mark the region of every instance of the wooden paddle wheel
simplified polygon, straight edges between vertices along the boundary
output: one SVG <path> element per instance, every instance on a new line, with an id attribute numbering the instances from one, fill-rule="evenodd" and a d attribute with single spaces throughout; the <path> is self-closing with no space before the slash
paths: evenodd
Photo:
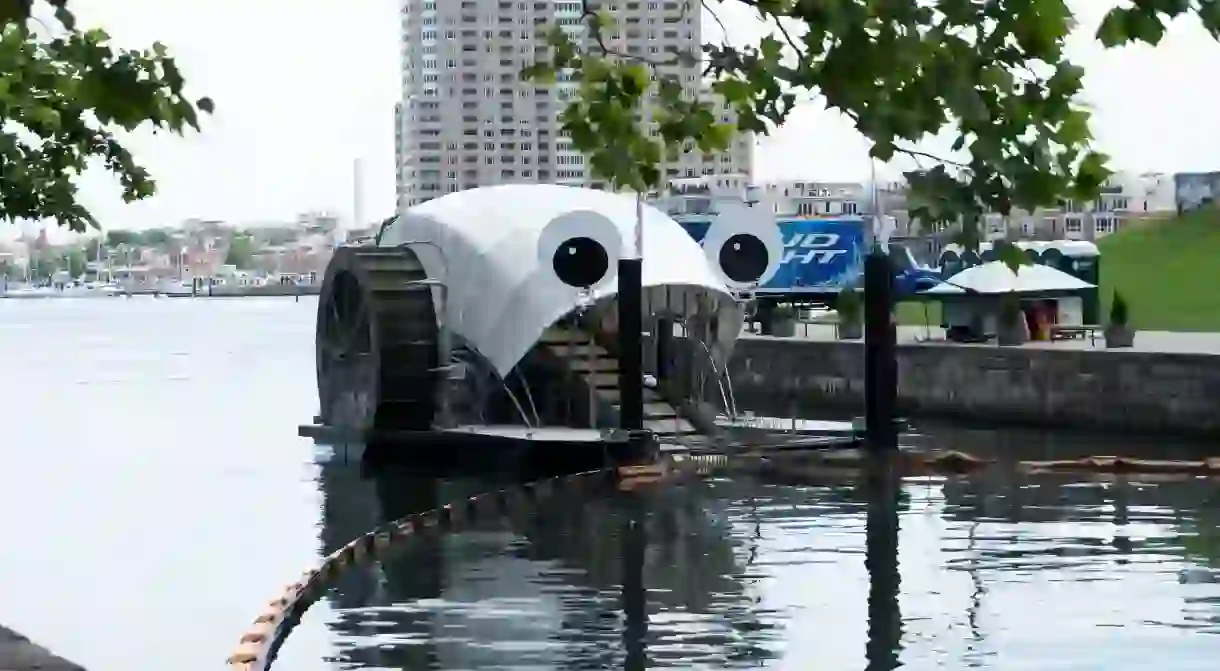
<path id="1" fill-rule="evenodd" d="M 433 302 L 433 286 L 415 253 L 406 247 L 348 246 L 337 249 L 327 269 L 319 300 L 316 334 L 316 360 L 321 424 L 347 432 L 365 433 L 384 430 L 431 430 L 437 409 L 437 388 L 441 380 L 437 312 Z"/>

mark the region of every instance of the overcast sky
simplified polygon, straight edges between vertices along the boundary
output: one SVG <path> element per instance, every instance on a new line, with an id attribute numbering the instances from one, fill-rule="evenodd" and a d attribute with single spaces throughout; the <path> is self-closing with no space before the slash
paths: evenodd
<path id="1" fill-rule="evenodd" d="M 122 204 L 117 187 L 106 174 L 88 174 L 82 182 L 83 197 L 107 228 L 141 228 L 173 224 L 190 217 L 213 218 L 239 223 L 292 219 L 299 211 L 324 210 L 351 216 L 353 160 L 362 158 L 365 211 L 370 219 L 389 214 L 394 209 L 393 105 L 399 96 L 397 0 L 357 0 L 347 3 L 276 0 L 71 0 L 84 25 L 104 26 L 120 45 L 136 47 L 161 39 L 175 53 L 195 95 L 210 95 L 217 103 L 217 114 L 207 121 L 204 134 L 184 138 L 140 136 L 130 145 L 158 179 L 159 195 L 134 205 Z M 1220 64 L 1220 48 L 1197 24 L 1183 20 L 1159 47 L 1104 52 L 1083 35 L 1073 45 L 1073 56 L 1088 68 L 1087 94 L 1095 109 L 1095 131 L 1101 148 L 1113 156 L 1118 169 L 1167 172 L 1220 169 L 1220 89 L 1215 83 Z M 812 106 L 798 112 L 776 136 L 760 140 L 756 156 L 759 178 L 800 177 L 829 180 L 867 179 L 866 144 L 845 120 Z M 1110 1 L 1076 0 L 1083 31 L 1091 33 Z M 728 24 L 750 36 L 753 19 L 746 13 L 728 16 Z"/>

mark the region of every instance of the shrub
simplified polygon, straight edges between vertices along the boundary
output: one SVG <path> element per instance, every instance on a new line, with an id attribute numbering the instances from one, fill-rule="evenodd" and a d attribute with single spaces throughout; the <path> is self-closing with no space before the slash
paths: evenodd
<path id="1" fill-rule="evenodd" d="M 1122 295 L 1115 291 L 1113 295 L 1110 310 L 1110 323 L 1119 326 L 1127 326 L 1129 318 L 1129 310 L 1128 305 Z"/>
<path id="2" fill-rule="evenodd" d="M 1016 294 L 1010 293 L 1002 296 L 1000 300 L 1000 319 L 1005 326 L 1012 326 L 1018 323 L 1022 316 L 1020 301 Z"/>
<path id="3" fill-rule="evenodd" d="M 777 305 L 773 311 L 773 317 L 777 320 L 791 320 L 796 318 L 796 310 L 791 305 L 781 304 L 782 305 Z"/>
<path id="4" fill-rule="evenodd" d="M 862 303 L 859 291 L 848 289 L 841 291 L 836 302 L 835 308 L 839 315 L 840 323 L 856 323 L 862 320 Z"/>

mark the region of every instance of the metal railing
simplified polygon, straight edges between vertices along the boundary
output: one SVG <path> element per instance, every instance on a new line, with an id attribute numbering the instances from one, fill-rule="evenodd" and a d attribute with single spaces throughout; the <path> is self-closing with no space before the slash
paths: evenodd
<path id="1" fill-rule="evenodd" d="M 465 346 L 460 346 L 454 350 L 453 362 L 459 363 L 469 366 L 473 365 L 476 369 L 489 373 L 500 385 L 501 389 L 512 403 L 523 423 L 528 428 L 535 428 L 541 425 L 537 410 L 533 403 L 532 395 L 528 398 L 536 421 L 531 423 L 530 416 L 526 411 L 524 406 L 511 389 L 506 378 L 498 373 L 477 351 Z M 481 421 L 483 409 L 488 406 L 486 394 L 480 394 L 476 401 L 479 408 Z M 526 385 L 524 376 L 517 371 L 521 378 Z M 526 392 L 529 396 L 529 389 L 527 384 Z M 448 391 L 442 392 L 447 396 Z"/>
<path id="2" fill-rule="evenodd" d="M 678 317 L 673 322 L 681 326 L 687 340 L 698 343 L 698 349 L 704 356 L 700 358 L 704 360 L 711 371 L 720 395 L 721 402 L 726 416 L 735 421 L 737 417 L 737 410 L 730 377 L 727 368 L 722 369 L 716 363 L 715 358 L 701 332 L 699 336 L 695 336 L 696 329 L 688 318 Z M 701 383 L 694 385 L 697 400 L 702 401 L 705 385 Z"/>

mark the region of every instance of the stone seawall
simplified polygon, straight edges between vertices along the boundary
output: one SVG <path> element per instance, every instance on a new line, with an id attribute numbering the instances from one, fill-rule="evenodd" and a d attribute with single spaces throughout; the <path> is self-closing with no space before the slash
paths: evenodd
<path id="1" fill-rule="evenodd" d="M 1113 350 L 1063 350 L 964 345 L 904 344 L 898 350 L 900 413 L 1032 425 L 1196 435 L 1220 436 L 1220 355 Z M 863 346 L 860 342 L 824 341 L 752 337 L 739 340 L 729 367 L 739 408 L 774 414 L 795 407 L 863 410 Z"/>

